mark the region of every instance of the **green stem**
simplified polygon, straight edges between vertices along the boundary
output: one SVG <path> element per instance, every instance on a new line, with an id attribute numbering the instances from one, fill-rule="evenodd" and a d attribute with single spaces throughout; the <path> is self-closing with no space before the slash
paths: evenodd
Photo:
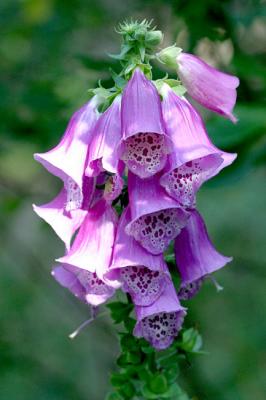
<path id="1" fill-rule="evenodd" d="M 200 353 L 201 339 L 199 335 L 195 329 L 191 328 L 182 332 L 181 334 L 168 349 L 161 351 L 157 351 L 152 347 L 143 339 L 138 339 L 133 336 L 133 328 L 135 321 L 131 316 L 133 305 L 130 296 L 127 295 L 127 302 L 117 301 L 106 305 L 110 310 L 115 324 L 123 324 L 119 332 L 121 352 L 117 359 L 117 371 L 111 374 L 111 383 L 113 387 L 113 392 L 109 393 L 106 400 L 164 399 L 169 400 L 189 400 L 188 396 L 180 387 L 177 382 L 180 361 L 187 357 L 193 353 Z"/>

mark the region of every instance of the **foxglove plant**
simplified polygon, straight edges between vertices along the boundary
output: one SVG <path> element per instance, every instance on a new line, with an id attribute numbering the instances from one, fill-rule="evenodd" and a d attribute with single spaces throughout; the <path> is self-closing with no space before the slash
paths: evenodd
<path id="1" fill-rule="evenodd" d="M 124 331 L 120 332 L 122 353 L 117 362 L 120 371 L 112 374 L 111 381 L 115 391 L 107 396 L 108 400 L 131 399 L 189 399 L 177 384 L 178 362 L 185 355 L 200 352 L 201 338 L 194 328 L 185 329 L 183 323 L 188 310 L 179 302 L 195 296 L 205 279 L 232 260 L 218 253 L 211 243 L 204 221 L 196 209 L 196 195 L 202 184 L 233 162 L 237 155 L 218 149 L 208 136 L 203 121 L 198 112 L 184 96 L 185 92 L 202 105 L 236 122 L 233 110 L 235 103 L 238 78 L 220 72 L 193 55 L 184 53 L 182 49 L 172 46 L 155 53 L 155 49 L 161 42 L 164 35 L 145 20 L 121 24 L 118 31 L 123 40 L 120 54 L 112 56 L 121 61 L 122 69 L 119 74 L 113 73 L 114 86 L 107 90 L 101 86 L 90 91 L 93 98 L 71 117 L 65 134 L 57 146 L 45 154 L 35 154 L 35 158 L 51 173 L 63 180 L 63 188 L 53 201 L 41 206 L 34 206 L 34 211 L 50 225 L 66 245 L 65 255 L 57 259 L 52 274 L 55 280 L 94 310 L 120 290 L 124 300 L 107 303 L 115 323 L 124 323 Z M 152 80 L 152 68 L 150 63 L 155 59 L 176 70 L 180 79 L 162 78 L 156 81 Z"/>

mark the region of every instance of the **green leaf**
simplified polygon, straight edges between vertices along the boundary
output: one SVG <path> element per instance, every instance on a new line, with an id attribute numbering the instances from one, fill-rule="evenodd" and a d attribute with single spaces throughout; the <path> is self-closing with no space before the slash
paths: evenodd
<path id="1" fill-rule="evenodd" d="M 141 388 L 141 392 L 144 398 L 149 400 L 152 399 L 156 399 L 158 400 L 158 396 L 157 394 L 152 392 L 148 387 L 149 386 L 145 385 Z"/>
<path id="2" fill-rule="evenodd" d="M 113 393 L 108 393 L 106 397 L 105 396 L 105 400 L 123 400 L 123 396 L 122 398 L 118 393 L 112 392 Z"/>
<path id="3" fill-rule="evenodd" d="M 107 304 L 107 306 L 111 312 L 111 316 L 115 323 L 119 323 L 124 321 L 129 315 L 133 309 L 133 304 L 120 302 L 114 302 Z"/>
<path id="4" fill-rule="evenodd" d="M 137 339 L 131 334 L 126 333 L 128 334 L 123 333 L 121 338 L 120 342 L 122 349 L 123 350 L 127 350 L 134 351 L 139 350 L 140 346 L 139 345 L 138 339 Z"/>
<path id="5" fill-rule="evenodd" d="M 149 388 L 152 392 L 157 394 L 161 394 L 165 393 L 168 389 L 168 383 L 166 377 L 161 373 L 157 373 L 159 374 L 153 375 L 150 379 L 149 384 Z"/>
<path id="6" fill-rule="evenodd" d="M 179 366 L 177 362 L 176 364 L 170 365 L 172 366 L 167 366 L 167 368 L 165 368 L 165 375 L 168 382 L 168 384 L 170 384 L 174 383 L 177 379 L 179 375 Z"/>
<path id="7" fill-rule="evenodd" d="M 128 379 L 128 375 L 125 373 L 112 373 L 111 378 L 110 376 L 110 381 L 112 385 L 112 386 L 117 387 L 121 387 Z"/>
<path id="8" fill-rule="evenodd" d="M 136 323 L 135 319 L 134 319 L 130 317 L 126 318 L 124 321 L 124 325 L 128 332 L 132 333 L 135 325 Z"/>
<path id="9" fill-rule="evenodd" d="M 135 392 L 135 389 L 132 383 L 130 382 L 126 382 L 122 387 L 118 389 L 120 394 L 122 394 L 124 398 L 129 399 L 130 399 L 134 396 Z"/>

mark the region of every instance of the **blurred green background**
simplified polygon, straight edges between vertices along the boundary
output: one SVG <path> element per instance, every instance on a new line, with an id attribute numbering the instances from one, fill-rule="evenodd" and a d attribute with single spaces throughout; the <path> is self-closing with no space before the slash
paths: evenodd
<path id="1" fill-rule="evenodd" d="M 187 51 L 193 51 L 211 64 L 240 77 L 239 99 L 236 111 L 240 123 L 235 124 L 204 111 L 210 134 L 216 144 L 225 150 L 239 153 L 239 157 L 232 167 L 204 186 L 198 197 L 198 206 L 205 218 L 214 243 L 222 253 L 234 256 L 234 261 L 216 276 L 225 289 L 217 295 L 211 283 L 206 283 L 195 300 L 190 301 L 188 323 L 198 327 L 204 338 L 204 348 L 211 354 L 197 357 L 182 372 L 181 381 L 191 396 L 200 400 L 266 400 L 266 327 L 265 250 L 266 209 L 265 158 L 266 142 L 265 82 L 266 16 L 265 1 L 242 0 L 149 0 L 5 0 L 0 2 L 0 63 L 1 67 L 0 118 L 1 139 L 0 144 L 0 223 L 0 400 L 102 400 L 108 388 L 108 374 L 113 367 L 118 349 L 115 328 L 107 317 L 98 319 L 74 341 L 69 340 L 67 335 L 89 316 L 87 308 L 54 282 L 50 275 L 53 260 L 64 253 L 63 246 L 51 229 L 32 212 L 31 203 L 42 204 L 54 197 L 61 183 L 33 161 L 32 153 L 46 151 L 57 143 L 72 112 L 87 100 L 87 89 L 95 86 L 99 77 L 105 85 L 109 84 L 109 63 L 117 71 L 117 64 L 107 57 L 107 52 L 116 53 L 119 49 L 119 38 L 114 31 L 114 25 L 126 18 L 153 18 L 156 25 L 165 32 L 164 47 L 175 42 Z M 164 72 L 156 65 L 155 76 L 162 76 Z"/>

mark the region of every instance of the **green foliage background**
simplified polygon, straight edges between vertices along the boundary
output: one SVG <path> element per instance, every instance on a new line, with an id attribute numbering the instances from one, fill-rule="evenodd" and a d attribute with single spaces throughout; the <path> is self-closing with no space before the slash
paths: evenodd
<path id="1" fill-rule="evenodd" d="M 153 18 L 159 29 L 165 32 L 165 46 L 176 42 L 187 51 L 194 51 L 220 68 L 240 77 L 239 99 L 236 111 L 240 121 L 235 127 L 228 121 L 205 112 L 210 134 L 217 145 L 228 151 L 240 153 L 235 165 L 204 186 L 198 197 L 198 205 L 205 218 L 211 235 L 218 249 L 225 254 L 234 256 L 233 263 L 217 274 L 218 280 L 226 289 L 218 295 L 210 283 L 206 283 L 198 296 L 189 303 L 189 324 L 198 327 L 204 338 L 204 349 L 211 354 L 191 359 L 191 364 L 184 367 L 182 374 L 183 385 L 190 394 L 201 400 L 264 400 L 266 391 L 266 319 L 265 260 L 266 199 L 265 170 L 266 128 L 265 91 L 266 8 L 264 0 L 192 0 L 5 0 L 0 3 L 0 64 L 1 68 L 0 99 L 0 224 L 0 399 L 19 400 L 102 400 L 108 388 L 108 374 L 113 367 L 117 348 L 115 330 L 108 317 L 99 319 L 71 343 L 67 335 L 88 316 L 88 309 L 56 284 L 49 274 L 54 259 L 63 253 L 63 246 L 50 229 L 32 213 L 31 203 L 41 204 L 51 199 L 58 191 L 60 182 L 32 160 L 32 153 L 47 150 L 57 143 L 72 112 L 87 100 L 87 89 L 96 85 L 99 78 L 107 85 L 109 77 L 109 62 L 115 70 L 117 66 L 106 54 L 115 53 L 119 50 L 119 40 L 113 27 L 124 18 Z M 156 65 L 155 76 L 161 76 L 165 73 Z"/>

